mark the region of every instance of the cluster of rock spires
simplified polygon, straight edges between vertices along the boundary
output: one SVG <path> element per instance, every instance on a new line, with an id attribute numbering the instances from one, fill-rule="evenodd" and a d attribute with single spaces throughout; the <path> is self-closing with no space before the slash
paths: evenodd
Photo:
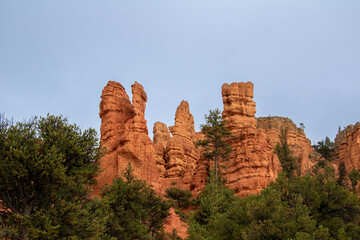
<path id="1" fill-rule="evenodd" d="M 145 117 L 145 111 L 147 96 L 142 86 L 136 82 L 132 85 L 132 102 L 121 84 L 110 80 L 102 93 L 100 107 L 101 129 L 101 142 L 107 149 L 106 155 L 102 158 L 101 165 L 103 171 L 98 178 L 98 191 L 104 183 L 109 183 L 120 174 L 129 162 L 133 165 L 135 176 L 146 181 L 153 186 L 156 191 L 163 193 L 165 189 L 172 185 L 189 190 L 196 194 L 204 187 L 210 163 L 203 159 L 200 150 L 194 145 L 203 135 L 195 132 L 194 120 L 188 102 L 182 101 L 176 111 L 174 126 L 167 127 L 164 123 L 156 122 L 153 129 L 153 142 L 149 137 Z M 248 195 L 257 193 L 266 187 L 270 182 L 276 178 L 281 167 L 278 159 L 274 152 L 275 147 L 279 140 L 280 130 L 286 127 L 288 131 L 288 141 L 294 153 L 298 158 L 303 172 L 307 171 L 313 164 L 309 156 L 312 150 L 310 141 L 306 137 L 302 129 L 297 127 L 289 118 L 271 117 L 255 118 L 256 108 L 253 99 L 253 86 L 252 82 L 225 84 L 222 87 L 223 105 L 223 119 L 227 121 L 227 127 L 235 137 L 231 142 L 233 150 L 231 157 L 231 161 L 227 163 L 225 174 L 228 186 L 235 191 L 237 195 L 244 197 Z"/>
<path id="2" fill-rule="evenodd" d="M 158 193 L 163 194 L 166 188 L 173 186 L 192 191 L 196 195 L 205 185 L 210 163 L 203 159 L 200 151 L 194 144 L 202 138 L 202 134 L 195 132 L 194 120 L 188 102 L 182 101 L 176 111 L 175 116 L 175 125 L 168 128 L 164 123 L 156 122 L 153 129 L 153 141 L 149 138 L 145 117 L 145 111 L 147 96 L 142 85 L 136 82 L 132 85 L 132 102 L 121 84 L 110 80 L 102 93 L 100 107 L 101 129 L 101 142 L 107 149 L 106 155 L 101 160 L 102 171 L 98 178 L 98 184 L 95 190 L 98 194 L 104 184 L 110 184 L 125 168 L 129 162 L 133 165 L 135 176 L 148 182 Z M 223 119 L 227 121 L 227 127 L 235 137 L 231 142 L 233 151 L 224 173 L 227 180 L 228 187 L 234 190 L 238 196 L 244 197 L 249 195 L 258 193 L 276 178 L 281 166 L 278 158 L 274 151 L 280 135 L 281 129 L 287 129 L 287 141 L 301 168 L 302 174 L 309 171 L 316 162 L 311 157 L 313 152 L 310 140 L 306 138 L 304 131 L 296 126 L 291 119 L 280 117 L 265 117 L 255 118 L 256 105 L 253 99 L 253 86 L 252 82 L 226 84 L 222 85 L 223 111 Z M 350 126 L 338 134 L 335 140 L 335 144 L 337 152 L 337 163 L 344 162 L 348 173 L 353 168 L 360 170 L 360 123 Z"/>

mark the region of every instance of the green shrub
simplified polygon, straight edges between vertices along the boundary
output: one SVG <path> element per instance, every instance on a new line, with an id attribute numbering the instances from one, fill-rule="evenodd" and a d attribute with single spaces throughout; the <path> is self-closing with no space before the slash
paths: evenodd
<path id="1" fill-rule="evenodd" d="M 189 206 L 191 202 L 190 198 L 191 200 L 192 195 L 190 191 L 181 189 L 176 187 L 171 187 L 165 190 L 165 196 L 173 200 L 174 200 L 173 205 L 176 208 L 181 208 Z"/>

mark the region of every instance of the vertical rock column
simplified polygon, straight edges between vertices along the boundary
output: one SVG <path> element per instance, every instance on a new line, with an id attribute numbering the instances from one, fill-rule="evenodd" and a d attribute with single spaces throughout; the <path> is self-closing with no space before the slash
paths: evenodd
<path id="1" fill-rule="evenodd" d="M 241 82 L 242 83 L 238 83 L 224 84 L 222 87 L 222 94 L 224 107 L 223 114 L 223 119 L 227 121 L 227 127 L 233 134 L 238 131 L 244 129 L 256 129 L 256 121 L 255 117 L 256 109 L 255 107 L 256 105 L 252 98 L 253 98 L 253 84 L 250 82 L 245 83 Z"/>
<path id="2" fill-rule="evenodd" d="M 101 128 L 100 131 L 101 137 L 100 139 L 103 146 L 106 147 L 106 155 L 101 160 L 101 166 L 102 171 L 97 179 L 98 184 L 95 188 L 95 192 L 99 193 L 101 187 L 106 183 L 111 183 L 118 173 L 117 149 L 119 146 L 122 138 L 125 133 L 125 124 L 135 116 L 135 112 L 127 94 L 126 93 L 124 88 L 121 84 L 114 81 L 109 81 L 107 85 L 102 91 L 100 107 Z"/>
<path id="3" fill-rule="evenodd" d="M 145 180 L 150 184 L 154 184 L 155 190 L 160 186 L 156 186 L 159 175 L 156 167 L 154 146 L 148 134 L 145 117 L 145 110 L 147 97 L 142 85 L 136 82 L 132 85 L 133 101 L 132 105 L 124 88 L 120 83 L 109 81 L 108 85 L 104 88 L 100 105 L 101 131 L 101 143 L 108 149 L 105 155 L 101 160 L 101 167 L 103 171 L 98 178 L 98 185 L 95 191 L 99 191 L 102 185 L 106 183 L 110 184 L 116 176 L 121 175 L 128 164 L 130 162 L 134 170 L 134 174 L 137 178 Z"/>
<path id="4" fill-rule="evenodd" d="M 187 173 L 191 172 L 195 168 L 196 162 L 200 157 L 200 153 L 198 149 L 196 149 L 193 139 L 195 135 L 194 119 L 189 109 L 189 103 L 183 100 L 177 109 L 175 119 L 175 125 L 169 128 L 172 136 L 168 142 L 166 150 L 167 152 L 166 166 L 167 170 L 167 176 L 170 177 L 184 176 L 186 172 Z"/>
<path id="5" fill-rule="evenodd" d="M 337 134 L 335 141 L 335 148 L 337 156 L 337 161 L 336 159 L 337 164 L 344 163 L 348 174 L 353 168 L 360 172 L 360 121 L 354 125 L 347 126 L 344 130 Z"/>
<path id="6" fill-rule="evenodd" d="M 252 99 L 253 97 L 253 85 L 250 81 L 246 83 L 238 83 L 224 84 L 222 87 L 222 92 L 224 108 L 223 113 L 223 118 L 227 123 L 227 127 L 235 137 L 231 142 L 233 151 L 229 162 L 225 163 L 227 167 L 225 174 L 229 188 L 233 189 L 238 195 L 243 197 L 252 194 L 258 193 L 267 186 L 270 182 L 276 178 L 279 168 L 279 162 L 277 157 L 273 152 L 271 145 L 263 131 L 256 130 L 256 120 L 254 116 L 256 112 L 255 103 Z"/>
<path id="7" fill-rule="evenodd" d="M 169 141 L 170 137 L 170 133 L 165 123 L 157 122 L 154 124 L 153 131 L 153 140 L 156 156 L 156 163 L 161 177 L 165 177 L 166 175 L 166 157 L 167 153 L 166 152 L 167 142 Z"/>

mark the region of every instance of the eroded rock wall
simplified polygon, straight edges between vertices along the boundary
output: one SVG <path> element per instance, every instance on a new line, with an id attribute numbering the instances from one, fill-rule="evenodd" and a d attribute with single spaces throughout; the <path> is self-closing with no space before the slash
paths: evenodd
<path id="1" fill-rule="evenodd" d="M 134 170 L 134 175 L 140 179 L 146 180 L 149 184 L 153 185 L 155 189 L 160 187 L 157 183 L 159 176 L 156 165 L 155 158 L 155 150 L 152 142 L 148 135 L 148 132 L 144 116 L 147 97 L 143 88 L 140 84 L 136 82 L 132 85 L 133 103 L 131 103 L 127 94 L 123 86 L 119 83 L 110 80 L 107 85 L 103 90 L 100 106 L 101 130 L 101 143 L 106 147 L 107 151 L 105 155 L 101 160 L 101 167 L 102 171 L 98 177 L 98 184 L 94 191 L 98 193 L 104 184 L 111 184 L 114 179 L 123 172 L 123 171 L 130 162 Z"/>
<path id="2" fill-rule="evenodd" d="M 264 131 L 259 131 L 256 126 L 255 112 L 256 114 L 255 102 L 252 100 L 253 96 L 253 85 L 250 81 L 246 83 L 238 83 L 224 84 L 222 87 L 222 92 L 224 108 L 223 113 L 223 120 L 227 121 L 227 126 L 234 136 L 232 142 L 232 152 L 230 161 L 226 164 L 227 168 L 225 174 L 229 188 L 233 189 L 238 195 L 243 197 L 252 194 L 258 193 L 268 185 L 273 180 L 277 177 L 277 174 L 280 169 L 280 165 L 277 157 L 274 153 L 271 144 Z"/>
<path id="3" fill-rule="evenodd" d="M 171 137 L 165 124 L 159 122 L 154 125 L 154 138 L 153 138 L 156 150 L 156 157 L 159 170 L 160 169 L 162 177 L 171 178 L 184 178 L 185 175 L 191 174 L 196 167 L 196 163 L 200 156 L 200 151 L 195 146 L 195 133 L 194 120 L 189 108 L 188 102 L 182 101 L 178 107 L 175 116 L 175 125 L 169 128 L 172 135 Z"/>
<path id="4" fill-rule="evenodd" d="M 344 162 L 347 173 L 348 173 L 354 168 L 360 172 L 360 121 L 354 125 L 349 125 L 342 131 L 338 133 L 335 139 L 335 149 L 337 157 L 337 164 Z"/>
<path id="5" fill-rule="evenodd" d="M 303 129 L 296 126 L 292 120 L 288 118 L 282 117 L 272 116 L 274 117 L 261 117 L 257 118 L 257 128 L 263 130 L 270 141 L 272 150 L 275 150 L 276 145 L 280 142 L 280 137 L 281 131 L 286 131 L 287 141 L 292 152 L 292 155 L 298 159 L 298 163 L 300 166 L 301 174 L 305 174 L 311 169 L 315 162 L 310 157 L 313 151 L 310 140 L 306 136 Z"/>
<path id="6" fill-rule="evenodd" d="M 100 107 L 101 127 L 101 141 L 107 148 L 107 152 L 101 163 L 103 170 L 98 179 L 100 188 L 104 183 L 111 183 L 114 178 L 120 174 L 130 161 L 135 171 L 135 175 L 153 185 L 162 194 L 170 185 L 193 191 L 196 195 L 205 185 L 210 163 L 202 158 L 200 149 L 196 148 L 195 143 L 204 136 L 195 132 L 194 119 L 187 101 L 182 101 L 175 112 L 175 124 L 169 128 L 161 122 L 156 122 L 153 129 L 153 141 L 149 139 L 145 116 L 144 118 L 147 98 L 143 86 L 136 82 L 132 86 L 133 97 L 131 102 L 122 85 L 118 83 L 110 81 L 103 91 Z M 226 84 L 222 85 L 222 93 L 224 106 L 223 117 L 229 129 L 235 137 L 231 142 L 233 149 L 230 162 L 226 163 L 227 169 L 224 173 L 228 180 L 228 186 L 236 191 L 237 195 L 244 196 L 257 193 L 274 180 L 281 169 L 279 161 L 274 152 L 275 147 L 279 140 L 280 131 L 283 127 L 288 129 L 287 137 L 292 150 L 299 159 L 303 172 L 311 167 L 311 162 L 308 157 L 311 150 L 311 146 L 302 129 L 298 128 L 290 119 L 281 117 L 255 118 L 256 108 L 253 99 L 253 86 L 252 82 Z"/>

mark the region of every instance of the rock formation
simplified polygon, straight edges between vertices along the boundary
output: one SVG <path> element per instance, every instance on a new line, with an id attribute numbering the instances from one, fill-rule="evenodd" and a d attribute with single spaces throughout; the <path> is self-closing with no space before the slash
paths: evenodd
<path id="1" fill-rule="evenodd" d="M 195 196 L 204 188 L 209 169 L 209 162 L 201 157 L 201 151 L 194 146 L 196 142 L 204 137 L 201 133 L 195 133 L 194 119 L 190 111 L 188 102 L 182 101 L 176 111 L 174 126 L 168 127 L 160 122 L 155 122 L 153 130 L 153 142 L 149 137 L 145 117 L 145 112 L 147 97 L 143 87 L 136 81 L 132 86 L 132 103 L 120 83 L 109 81 L 102 93 L 100 107 L 101 129 L 101 143 L 108 149 L 105 155 L 101 160 L 102 173 L 98 176 L 98 183 L 94 193 L 99 194 L 101 187 L 106 183 L 110 184 L 120 174 L 130 161 L 134 169 L 134 175 L 139 179 L 146 180 L 158 193 L 163 194 L 166 188 L 173 186 L 192 191 Z M 224 173 L 227 179 L 228 187 L 234 190 L 238 196 L 242 197 L 258 193 L 274 180 L 281 169 L 280 163 L 274 151 L 276 144 L 280 141 L 279 137 L 281 129 L 287 128 L 287 139 L 293 153 L 299 160 L 302 172 L 305 173 L 313 164 L 309 156 L 312 151 L 310 142 L 306 137 L 302 129 L 297 127 L 290 119 L 279 117 L 267 117 L 255 118 L 256 108 L 253 99 L 253 83 L 228 83 L 222 86 L 223 108 L 223 119 L 227 122 L 227 126 L 235 137 L 231 142 L 233 151 Z M 335 142 L 339 152 L 339 160 L 345 162 L 348 171 L 354 168 L 360 171 L 360 122 L 339 134 Z M 166 231 L 176 228 L 181 236 L 186 236 L 186 226 L 172 210 L 171 215 L 167 218 Z"/>
<path id="2" fill-rule="evenodd" d="M 255 102 L 252 100 L 253 96 L 253 84 L 250 82 L 244 83 L 239 83 L 223 84 L 222 89 L 222 94 L 224 107 L 223 112 L 223 119 L 227 121 L 227 127 L 233 134 L 238 131 L 245 129 L 256 129 L 256 121 L 254 117 L 256 112 L 255 106 L 256 106 Z"/>
<path id="3" fill-rule="evenodd" d="M 131 103 L 128 96 L 125 91 L 124 87 L 120 83 L 109 81 L 107 85 L 103 90 L 100 106 L 101 130 L 101 143 L 106 147 L 107 151 L 105 155 L 101 160 L 101 169 L 103 170 L 98 177 L 98 185 L 95 189 L 95 192 L 99 192 L 101 187 L 106 183 L 110 184 L 117 176 L 122 174 L 128 163 L 131 163 L 134 170 L 134 175 L 140 179 L 146 180 L 150 184 L 152 184 L 155 188 L 159 188 L 156 183 L 159 176 L 156 166 L 155 157 L 155 151 L 151 140 L 148 135 L 146 123 L 144 116 L 146 100 L 147 100 L 146 94 L 142 86 L 136 82 L 132 85 L 133 103 Z"/>
<path id="4" fill-rule="evenodd" d="M 310 140 L 306 138 L 305 134 L 303 129 L 296 126 L 291 119 L 283 117 L 273 116 L 275 117 L 263 117 L 257 118 L 257 128 L 264 130 L 266 135 L 269 139 L 271 144 L 272 149 L 275 149 L 276 145 L 280 142 L 280 138 L 281 130 L 285 131 L 285 128 L 287 133 L 286 135 L 289 146 L 293 156 L 298 159 L 298 163 L 300 166 L 301 174 L 304 174 L 308 172 L 314 164 L 314 160 L 309 157 L 313 151 Z"/>
<path id="5" fill-rule="evenodd" d="M 154 124 L 153 131 L 153 141 L 155 150 L 156 158 L 156 164 L 158 168 L 160 176 L 165 178 L 166 174 L 166 158 L 167 154 L 166 150 L 167 144 L 170 138 L 170 133 L 165 123 L 157 122 Z"/>
<path id="6" fill-rule="evenodd" d="M 255 103 L 252 99 L 253 97 L 253 85 L 250 81 L 246 83 L 240 83 L 224 84 L 222 87 L 222 92 L 224 108 L 223 113 L 223 120 L 227 121 L 227 126 L 234 136 L 234 140 L 232 140 L 232 147 L 233 151 L 231 156 L 231 160 L 226 164 L 227 168 L 225 174 L 227 178 L 227 185 L 232 189 L 241 197 L 257 193 L 268 185 L 271 181 L 275 179 L 280 168 L 279 160 L 274 153 L 269 140 L 264 131 L 260 131 L 256 129 L 256 120 L 254 116 L 256 112 Z"/>
<path id="7" fill-rule="evenodd" d="M 110 81 L 103 91 L 100 107 L 101 127 L 101 141 L 107 148 L 107 152 L 100 165 L 104 170 L 99 177 L 99 186 L 105 183 L 110 183 L 126 166 L 129 161 L 135 170 L 135 175 L 153 185 L 160 192 L 164 192 L 166 188 L 174 185 L 197 193 L 204 187 L 209 168 L 209 162 L 201 158 L 200 150 L 195 147 L 195 142 L 203 137 L 201 133 L 195 133 L 194 119 L 190 111 L 188 102 L 182 101 L 176 110 L 174 126 L 168 127 L 160 122 L 155 122 L 153 130 L 153 143 L 148 136 L 148 131 L 144 115 L 146 106 L 147 96 L 142 86 L 136 82 L 132 86 L 132 103 L 121 84 Z M 253 83 L 228 83 L 222 86 L 222 93 L 224 106 L 223 119 L 227 121 L 227 126 L 235 137 L 232 141 L 233 151 L 230 162 L 226 163 L 227 167 L 225 174 L 228 180 L 228 186 L 236 191 L 237 195 L 244 196 L 257 193 L 264 188 L 276 177 L 281 168 L 278 158 L 274 153 L 275 146 L 279 141 L 280 130 L 284 127 L 288 129 L 287 135 L 289 143 L 293 152 L 299 159 L 303 172 L 307 171 L 312 165 L 309 156 L 312 150 L 311 146 L 302 129 L 298 128 L 290 119 L 278 117 L 255 118 L 256 109 L 253 99 Z"/>
<path id="8" fill-rule="evenodd" d="M 274 154 L 274 150 L 277 144 L 280 140 L 279 136 L 282 129 L 287 129 L 287 140 L 293 153 L 301 167 L 302 172 L 308 171 L 313 164 L 309 158 L 309 156 L 312 151 L 311 143 L 306 137 L 302 129 L 297 127 L 290 119 L 279 117 L 265 117 L 256 119 L 255 116 L 256 111 L 253 99 L 253 85 L 250 81 L 246 83 L 241 83 L 223 84 L 222 91 L 224 108 L 223 113 L 223 118 L 226 122 L 229 129 L 235 137 L 232 143 L 233 152 L 230 161 L 227 165 L 226 176 L 228 180 L 228 186 L 236 192 L 240 196 L 245 196 L 257 193 L 268 185 L 272 181 L 276 178 L 278 173 L 281 169 L 281 165 L 276 154 Z"/>
<path id="9" fill-rule="evenodd" d="M 195 167 L 197 159 L 199 159 L 200 155 L 200 151 L 195 147 L 194 140 L 195 133 L 194 120 L 192 114 L 190 113 L 189 106 L 188 102 L 182 101 L 178 107 L 176 112 L 175 119 L 175 125 L 169 128 L 172 136 L 168 142 L 167 147 L 167 177 L 184 176 L 185 174 L 193 171 Z"/>
<path id="10" fill-rule="evenodd" d="M 360 171 L 360 121 L 354 125 L 349 125 L 342 131 L 338 133 L 335 139 L 335 150 L 337 154 L 337 162 L 339 165 L 342 161 L 345 165 L 346 170 L 348 174 L 353 168 Z"/>

